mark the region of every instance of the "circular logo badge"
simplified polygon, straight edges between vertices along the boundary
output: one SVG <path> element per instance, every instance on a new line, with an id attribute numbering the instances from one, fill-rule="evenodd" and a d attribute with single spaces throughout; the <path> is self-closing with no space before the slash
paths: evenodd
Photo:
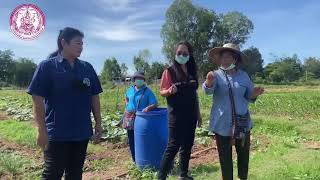
<path id="1" fill-rule="evenodd" d="M 14 35 L 21 39 L 26 40 L 32 40 L 38 37 L 45 29 L 45 23 L 46 23 L 44 14 L 41 10 L 40 8 L 33 4 L 23 4 L 15 8 L 10 17 L 10 28 Z"/>
<path id="2" fill-rule="evenodd" d="M 88 87 L 90 87 L 90 79 L 88 78 L 84 78 L 83 80 L 83 84 L 84 84 Z"/>

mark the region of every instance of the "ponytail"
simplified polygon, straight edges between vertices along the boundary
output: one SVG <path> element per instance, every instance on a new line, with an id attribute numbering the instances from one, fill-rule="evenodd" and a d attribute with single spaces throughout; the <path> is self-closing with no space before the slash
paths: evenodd
<path id="1" fill-rule="evenodd" d="M 58 49 L 55 51 L 49 54 L 48 58 L 51 58 L 57 56 L 63 49 L 61 42 L 63 38 L 68 44 L 69 44 L 71 40 L 75 37 L 80 36 L 80 37 L 84 37 L 84 35 L 80 30 L 73 28 L 69 27 L 65 27 L 64 29 L 59 31 L 59 34 L 57 39 L 57 43 Z"/>
<path id="2" fill-rule="evenodd" d="M 57 50 L 49 54 L 48 59 L 51 58 L 55 57 L 59 54 L 59 50 Z"/>

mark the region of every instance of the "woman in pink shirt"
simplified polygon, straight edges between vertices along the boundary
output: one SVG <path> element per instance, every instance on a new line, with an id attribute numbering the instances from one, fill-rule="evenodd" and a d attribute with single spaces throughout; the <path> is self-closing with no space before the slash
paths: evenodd
<path id="1" fill-rule="evenodd" d="M 167 69 L 163 73 L 160 86 L 160 94 L 167 99 L 169 118 L 169 141 L 161 163 L 160 171 L 158 177 L 160 180 L 166 179 L 168 172 L 169 172 L 175 156 L 179 150 L 180 156 L 180 175 L 179 179 L 184 180 L 194 179 L 188 175 L 188 169 L 192 146 L 194 142 L 196 125 L 201 123 L 198 98 L 197 94 L 198 82 L 197 68 L 193 54 L 192 46 L 188 42 L 184 41 L 179 43 L 178 44 L 175 53 L 175 58 L 172 65 Z"/>

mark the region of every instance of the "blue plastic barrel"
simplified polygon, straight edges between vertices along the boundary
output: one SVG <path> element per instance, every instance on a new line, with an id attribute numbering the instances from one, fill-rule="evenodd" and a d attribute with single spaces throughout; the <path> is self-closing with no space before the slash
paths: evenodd
<path id="1" fill-rule="evenodd" d="M 135 154 L 136 165 L 141 169 L 147 168 L 151 168 L 159 171 L 161 161 L 168 142 L 168 125 L 167 108 L 158 108 L 154 110 L 146 113 L 142 112 L 137 112 L 135 121 L 134 130 Z"/>

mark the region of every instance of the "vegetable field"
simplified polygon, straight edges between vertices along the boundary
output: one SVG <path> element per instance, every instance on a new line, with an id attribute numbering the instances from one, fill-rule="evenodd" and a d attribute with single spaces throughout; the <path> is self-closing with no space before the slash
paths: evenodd
<path id="1" fill-rule="evenodd" d="M 267 92 L 257 100 L 250 108 L 253 116 L 254 126 L 252 136 L 249 179 L 266 180 L 286 180 L 290 179 L 313 180 L 320 179 L 320 86 L 305 87 L 301 86 L 265 86 Z M 36 129 L 32 117 L 32 104 L 31 97 L 22 90 L 0 90 L 0 179 L 39 179 L 43 167 L 41 150 L 36 146 Z M 116 87 L 112 89 L 105 89 L 101 96 L 104 134 L 102 143 L 98 145 L 89 144 L 88 153 L 84 171 L 84 179 L 152 179 L 156 178 L 156 173 L 151 170 L 140 171 L 131 163 L 131 159 L 126 142 L 126 132 L 122 129 L 114 128 L 121 116 L 124 108 L 123 96 L 125 91 L 125 87 Z M 191 162 L 191 173 L 194 178 L 199 180 L 206 179 L 214 180 L 221 179 L 217 154 L 213 141 L 213 137 L 207 130 L 212 102 L 211 97 L 205 95 L 199 90 L 200 103 L 202 118 L 204 123 L 202 128 L 197 129 L 197 135 Z M 165 98 L 160 97 L 157 86 L 152 86 L 161 106 L 166 107 Z M 169 179 L 177 179 L 177 168 L 175 168 Z M 236 175 L 236 158 L 233 169 Z"/>

